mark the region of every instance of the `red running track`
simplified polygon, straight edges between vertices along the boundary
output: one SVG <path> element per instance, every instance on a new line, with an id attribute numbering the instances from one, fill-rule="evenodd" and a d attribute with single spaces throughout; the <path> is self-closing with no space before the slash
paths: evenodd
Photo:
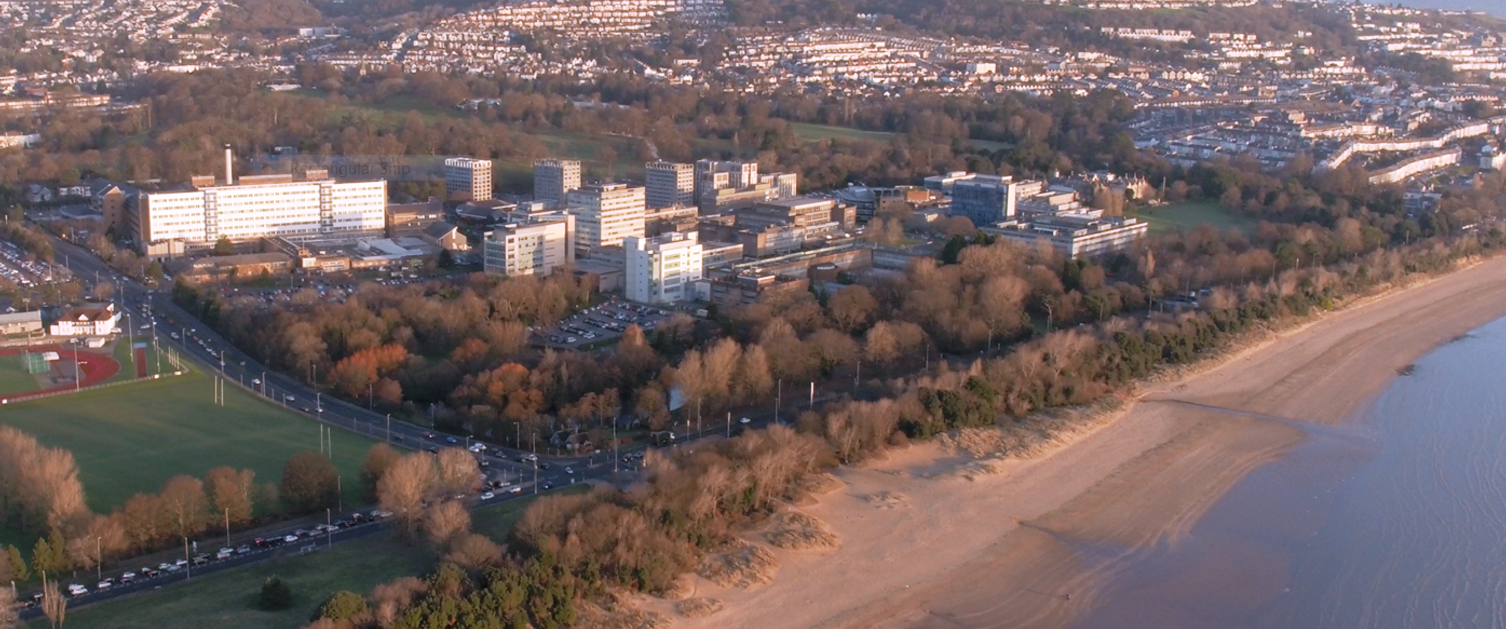
<path id="1" fill-rule="evenodd" d="M 82 379 L 77 387 L 88 387 L 104 383 L 120 372 L 120 364 L 110 355 L 78 350 L 76 355 Z M 72 359 L 75 354 L 75 348 L 56 345 L 44 345 L 22 348 L 0 348 L 0 358 L 20 355 L 24 351 L 33 353 L 56 352 L 61 357 Z M 42 390 L 3 396 L 9 402 L 20 401 L 55 392 L 75 389 L 76 385 L 71 383 Z"/>

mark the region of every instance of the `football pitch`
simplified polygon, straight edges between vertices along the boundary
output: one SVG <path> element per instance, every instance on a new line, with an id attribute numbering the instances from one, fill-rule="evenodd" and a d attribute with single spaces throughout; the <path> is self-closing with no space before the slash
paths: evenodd
<path id="1" fill-rule="evenodd" d="M 320 450 L 319 424 L 230 385 L 225 387 L 225 406 L 213 405 L 212 376 L 192 371 L 183 375 L 32 401 L 7 404 L 0 414 L 0 424 L 11 425 L 37 438 L 44 445 L 64 448 L 74 453 L 91 510 L 106 514 L 138 492 L 158 492 L 166 480 L 180 473 L 203 478 L 209 469 L 222 465 L 255 470 L 257 484 L 278 484 L 286 460 L 301 451 Z M 345 504 L 360 504 L 359 469 L 372 440 L 333 429 L 333 458 L 342 475 Z M 15 370 L 26 376 L 19 360 L 12 358 Z"/>

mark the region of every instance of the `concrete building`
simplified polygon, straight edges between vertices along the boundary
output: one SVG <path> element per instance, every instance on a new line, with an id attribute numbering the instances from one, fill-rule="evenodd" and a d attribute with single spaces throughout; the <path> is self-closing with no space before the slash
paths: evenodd
<path id="1" fill-rule="evenodd" d="M 101 215 L 103 223 L 102 229 L 108 230 L 113 228 L 117 234 L 126 234 L 127 224 L 125 217 L 127 198 L 137 191 L 132 188 L 101 179 L 96 179 L 89 182 L 90 196 L 90 208 Z"/>
<path id="2" fill-rule="evenodd" d="M 285 275 L 294 268 L 294 259 L 286 253 L 275 251 L 274 252 L 205 257 L 179 260 L 169 266 L 175 277 L 180 277 L 197 282 L 215 282 L 229 280 L 247 280 L 254 279 L 267 275 Z"/>
<path id="3" fill-rule="evenodd" d="M 493 199 L 492 161 L 458 157 L 446 159 L 444 169 L 447 198 L 452 201 L 477 201 Z"/>
<path id="4" fill-rule="evenodd" d="M 688 234 L 672 233 L 653 238 L 629 237 L 624 240 L 625 262 L 625 297 L 632 301 L 657 304 L 680 302 L 695 298 L 694 283 L 703 278 L 703 248 L 692 231 Z"/>
<path id="5" fill-rule="evenodd" d="M 1057 252 L 1071 259 L 1125 250 L 1148 235 L 1149 224 L 1133 218 L 1094 217 L 1086 215 L 1059 215 L 1042 217 L 1031 222 L 1010 221 L 993 226 L 980 227 L 983 232 L 1027 244 L 1032 244 L 1040 240 L 1047 240 Z"/>
<path id="6" fill-rule="evenodd" d="M 923 183 L 924 187 L 928 189 L 946 194 L 950 194 L 955 184 L 959 181 L 965 181 L 970 180 L 976 176 L 975 174 L 963 171 L 954 171 L 941 175 L 937 175 L 926 177 Z"/>
<path id="7" fill-rule="evenodd" d="M 1016 214 L 1017 184 L 1009 177 L 986 175 L 976 175 L 969 179 L 955 181 L 952 186 L 952 215 L 968 217 L 977 226 L 989 225 L 1014 218 Z"/>
<path id="8" fill-rule="evenodd" d="M 81 336 L 85 335 L 106 336 L 115 333 L 120 316 L 112 302 L 102 304 L 88 304 L 66 310 L 50 328 L 50 334 L 56 336 Z"/>
<path id="9" fill-rule="evenodd" d="M 1494 170 L 1496 171 L 1506 170 L 1506 152 L 1501 152 L 1491 145 L 1487 145 L 1482 148 L 1479 157 L 1478 169 L 1487 171 Z"/>
<path id="10" fill-rule="evenodd" d="M 485 272 L 505 276 L 546 275 L 575 262 L 575 234 L 576 216 L 560 213 L 551 220 L 538 220 L 523 224 L 511 223 L 486 234 L 483 260 Z"/>
<path id="11" fill-rule="evenodd" d="M 412 237 L 420 237 L 429 225 L 445 220 L 443 205 L 440 199 L 436 197 L 424 202 L 401 204 L 389 204 L 386 209 L 387 215 L 386 234 L 387 238 Z"/>
<path id="12" fill-rule="evenodd" d="M 855 221 L 855 212 L 848 212 L 850 206 L 840 205 L 834 199 L 806 197 L 786 200 L 761 202 L 749 208 L 740 209 L 736 211 L 738 226 L 758 229 L 777 224 L 784 224 L 804 228 L 810 228 L 817 225 L 833 222 L 843 226 L 851 226 L 850 215 Z"/>
<path id="13" fill-rule="evenodd" d="M 178 255 L 188 250 L 211 247 L 221 236 L 237 243 L 268 237 L 279 237 L 295 240 L 372 237 L 382 236 L 386 226 L 387 181 L 336 182 L 321 171 L 310 171 L 304 180 L 296 181 L 289 174 L 245 176 L 233 181 L 227 148 L 225 180 L 217 183 L 212 176 L 194 177 L 187 189 L 164 191 L 141 191 L 126 201 L 127 230 L 144 254 L 151 256 Z"/>
<path id="14" fill-rule="evenodd" d="M 577 255 L 584 258 L 606 247 L 621 246 L 626 237 L 645 237 L 645 188 L 615 183 L 587 186 L 569 193 L 567 197 L 567 211 L 576 216 L 576 233 Z"/>
<path id="15" fill-rule="evenodd" d="M 536 162 L 534 166 L 534 196 L 535 200 L 565 203 L 568 193 L 581 187 L 581 163 L 576 160 L 544 159 Z"/>
<path id="16" fill-rule="evenodd" d="M 651 209 L 695 206 L 695 168 L 694 164 L 662 161 L 648 162 L 645 167 L 646 191 L 646 206 Z"/>

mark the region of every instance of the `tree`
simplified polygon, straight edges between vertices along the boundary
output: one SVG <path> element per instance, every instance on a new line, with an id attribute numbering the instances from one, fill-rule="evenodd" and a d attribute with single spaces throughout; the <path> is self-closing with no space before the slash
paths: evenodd
<path id="1" fill-rule="evenodd" d="M 13 629 L 16 625 L 19 619 L 19 615 L 16 605 L 15 592 L 9 587 L 0 587 L 0 629 Z"/>
<path id="2" fill-rule="evenodd" d="M 470 513 L 456 500 L 445 500 L 429 507 L 424 517 L 424 530 L 432 542 L 438 546 L 445 547 L 458 536 L 469 531 L 471 524 Z"/>
<path id="3" fill-rule="evenodd" d="M 385 443 L 377 443 L 370 448 L 364 461 L 361 472 L 362 483 L 367 493 L 368 498 L 375 499 L 377 495 L 377 488 L 381 478 L 403 455 Z"/>
<path id="4" fill-rule="evenodd" d="M 221 235 L 216 241 L 213 247 L 212 256 L 228 256 L 233 255 L 237 252 L 234 245 L 226 236 Z"/>
<path id="5" fill-rule="evenodd" d="M 878 305 L 868 288 L 860 285 L 851 285 L 838 290 L 829 300 L 828 305 L 832 318 L 842 330 L 850 333 L 855 332 L 866 326 L 874 315 Z"/>
<path id="6" fill-rule="evenodd" d="M 185 475 L 180 475 L 169 479 L 162 492 L 162 504 L 170 531 L 174 537 L 191 537 L 203 531 L 207 523 L 209 503 L 201 480 Z"/>
<path id="7" fill-rule="evenodd" d="M 33 550 L 32 565 L 37 572 L 56 575 L 71 568 L 66 550 L 66 542 L 59 531 L 55 531 L 46 538 L 38 538 Z"/>
<path id="8" fill-rule="evenodd" d="M 339 498 L 339 472 L 329 457 L 323 454 L 305 451 L 293 456 L 285 466 L 279 487 L 282 500 L 294 513 L 308 513 L 336 506 Z"/>
<path id="9" fill-rule="evenodd" d="M 4 574 L 0 574 L 4 581 L 24 581 L 30 578 L 31 575 L 26 562 L 21 553 L 20 549 L 13 545 L 6 547 L 4 554 L 5 560 L 5 569 Z"/>
<path id="10" fill-rule="evenodd" d="M 123 505 L 120 512 L 127 536 L 136 548 L 149 548 L 168 535 L 169 528 L 166 513 L 166 507 L 161 496 L 154 494 L 136 494 Z"/>
<path id="11" fill-rule="evenodd" d="M 423 501 L 434 491 L 437 475 L 433 457 L 427 453 L 416 452 L 405 455 L 390 467 L 378 482 L 377 496 L 380 507 L 395 514 L 404 527 L 405 532 L 410 534 L 416 531 L 416 526 L 421 518 Z"/>
<path id="12" fill-rule="evenodd" d="M 447 496 L 462 494 L 474 487 L 481 479 L 480 469 L 476 459 L 470 452 L 460 448 L 447 448 L 440 451 L 437 456 L 437 475 L 438 490 Z"/>
<path id="13" fill-rule="evenodd" d="M 54 580 L 45 584 L 41 605 L 43 613 L 53 628 L 56 629 L 62 625 L 65 619 L 67 601 L 61 594 L 57 580 Z"/>
<path id="14" fill-rule="evenodd" d="M 333 594 L 320 606 L 311 620 L 327 619 L 332 621 L 341 622 L 353 620 L 367 613 L 368 609 L 365 599 L 358 594 L 348 591 L 340 591 Z"/>
<path id="15" fill-rule="evenodd" d="M 210 470 L 207 476 L 210 496 L 216 514 L 228 518 L 230 524 L 237 525 L 249 522 L 253 516 L 254 496 L 256 490 L 254 470 L 245 469 L 237 471 L 229 467 L 222 466 Z"/>
<path id="16" fill-rule="evenodd" d="M 259 596 L 259 606 L 266 611 L 279 611 L 291 608 L 294 602 L 292 590 L 288 584 L 278 576 L 272 576 L 265 580 Z"/>

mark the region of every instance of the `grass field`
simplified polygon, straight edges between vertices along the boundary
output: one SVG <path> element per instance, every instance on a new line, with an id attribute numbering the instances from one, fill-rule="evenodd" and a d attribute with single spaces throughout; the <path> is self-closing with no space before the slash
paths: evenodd
<path id="1" fill-rule="evenodd" d="M 1204 200 L 1205 201 L 1191 201 L 1159 207 L 1142 209 L 1129 215 L 1149 222 L 1152 233 L 1162 233 L 1172 231 L 1190 231 L 1203 224 L 1209 224 L 1221 230 L 1235 229 L 1246 230 L 1258 223 L 1255 219 L 1233 213 L 1216 202 Z"/>
<path id="2" fill-rule="evenodd" d="M 426 546 L 408 546 L 394 540 L 388 533 L 381 533 L 309 556 L 292 556 L 216 574 L 161 592 L 154 592 L 68 612 L 68 625 L 101 629 L 293 629 L 305 625 L 319 604 L 335 591 L 346 590 L 368 595 L 374 585 L 402 576 L 422 576 L 434 566 L 434 552 Z M 473 513 L 473 529 L 502 543 L 532 499 L 524 499 L 483 508 Z M 282 612 L 264 612 L 254 606 L 262 583 L 273 574 L 289 582 L 297 598 L 294 607 Z M 31 623 L 32 629 L 46 629 L 45 619 Z M 585 485 L 560 491 L 570 492 L 585 491 Z"/>
<path id="3" fill-rule="evenodd" d="M 791 128 L 800 139 L 805 142 L 815 142 L 828 139 L 853 140 L 863 140 L 881 142 L 888 142 L 894 134 L 888 132 L 870 131 L 837 126 L 806 123 L 790 123 Z"/>
<path id="4" fill-rule="evenodd" d="M 188 375 L 9 405 L 0 414 L 0 422 L 24 430 L 46 445 L 69 449 L 77 460 L 90 507 L 97 512 L 108 512 L 137 492 L 157 492 L 167 479 L 181 473 L 202 478 L 209 469 L 222 465 L 256 470 L 258 483 L 278 483 L 286 460 L 298 452 L 319 450 L 318 424 L 233 387 L 226 387 L 226 406 L 213 406 L 211 376 L 193 371 Z M 361 494 L 357 474 L 371 440 L 337 430 L 333 431 L 333 453 L 344 480 L 344 493 L 347 504 L 357 504 Z"/>
<path id="5" fill-rule="evenodd" d="M 35 376 L 29 373 L 24 364 L 22 356 L 16 355 L 0 356 L 0 394 L 11 394 L 35 391 L 39 389 Z"/>

